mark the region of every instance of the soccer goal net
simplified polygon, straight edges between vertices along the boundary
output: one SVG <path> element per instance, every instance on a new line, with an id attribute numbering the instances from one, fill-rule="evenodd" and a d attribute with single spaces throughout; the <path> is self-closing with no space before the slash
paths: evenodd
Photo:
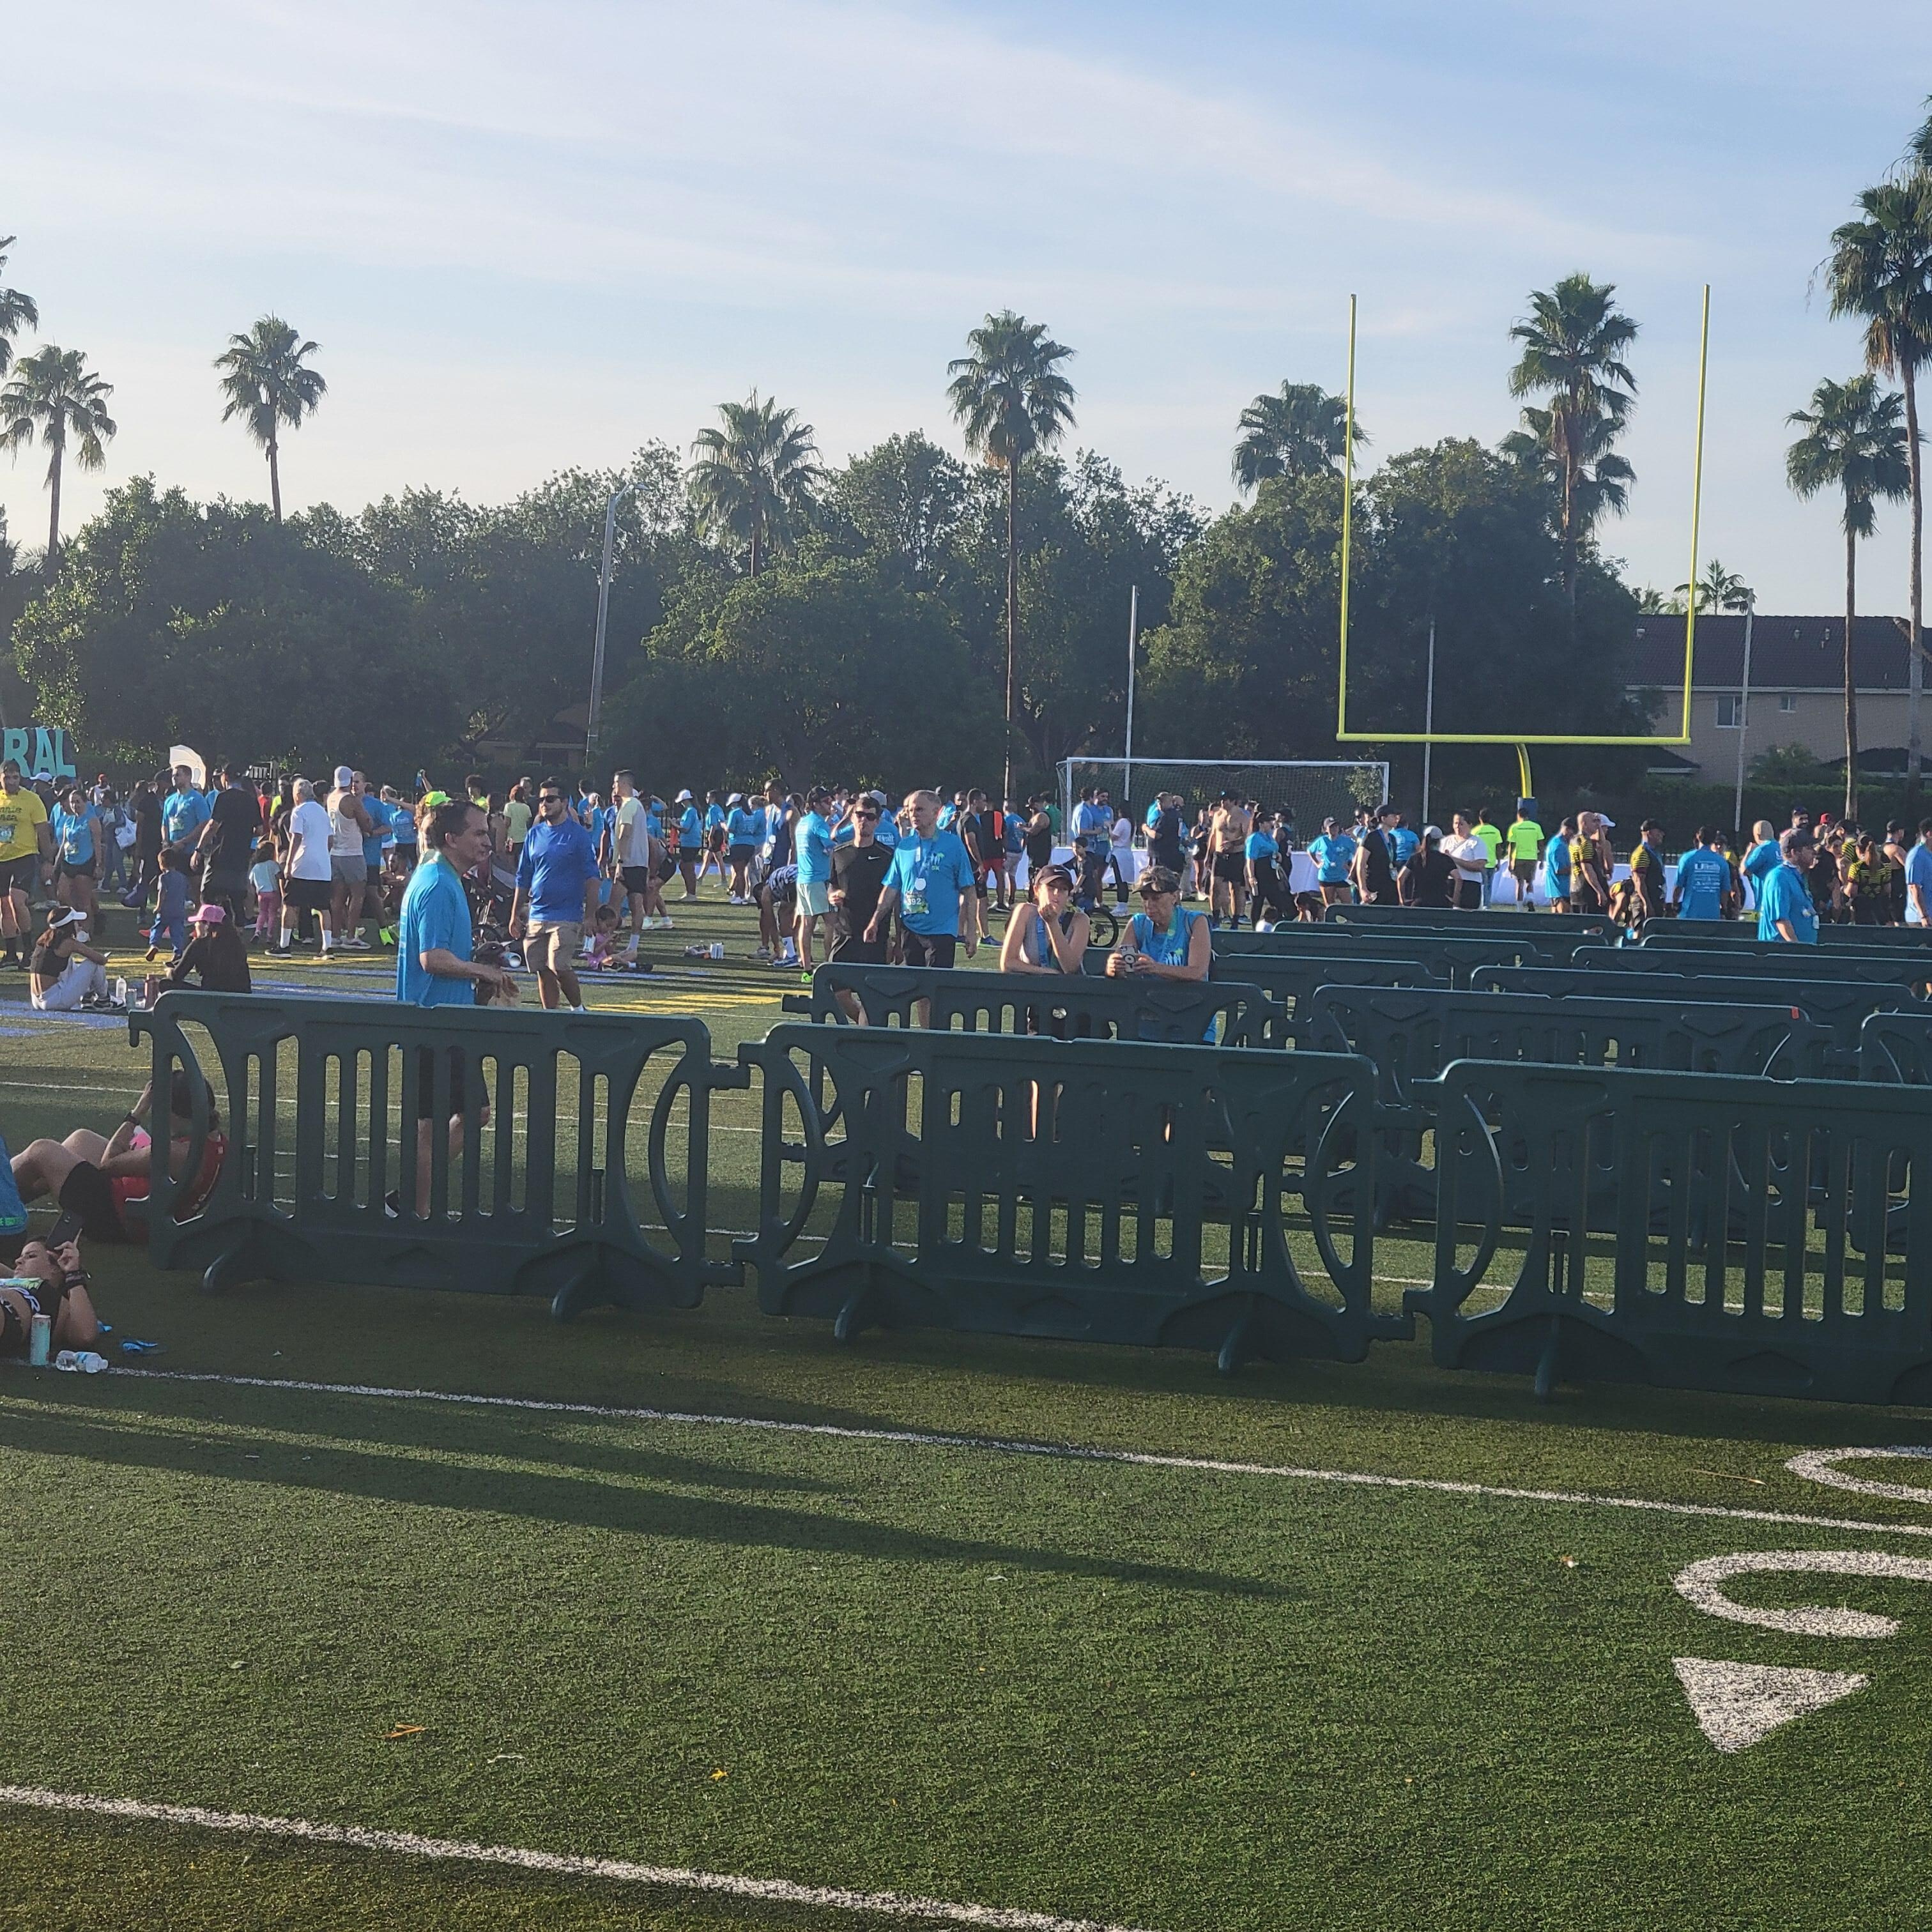
<path id="1" fill-rule="evenodd" d="M 1301 838 L 1312 838 L 1329 814 L 1349 822 L 1357 806 L 1378 806 L 1388 797 L 1388 764 L 1382 760 L 1181 760 L 1136 758 L 1063 760 L 1059 766 L 1062 808 L 1070 822 L 1073 805 L 1087 785 L 1106 788 L 1112 804 L 1139 826 L 1156 793 L 1179 794 L 1185 822 L 1191 826 L 1196 812 L 1230 790 L 1270 811 L 1286 811 Z"/>

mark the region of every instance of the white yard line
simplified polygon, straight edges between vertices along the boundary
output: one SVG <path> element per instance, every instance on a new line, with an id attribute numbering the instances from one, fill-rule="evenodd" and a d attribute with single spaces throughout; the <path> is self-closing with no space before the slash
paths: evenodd
<path id="1" fill-rule="evenodd" d="M 116 1366 L 110 1372 L 118 1377 L 545 1413 L 599 1420 L 701 1426 L 1113 1465 L 1552 1504 L 1612 1509 L 1686 1517 L 1932 1538 L 1932 1524 L 1890 1522 L 1592 1492 L 1502 1486 L 1453 1480 L 1198 1457 L 1138 1450 L 913 1430 L 885 1430 L 643 1407 L 616 1407 L 535 1399 L 230 1375 L 215 1372 L 148 1370 Z"/>
<path id="2" fill-rule="evenodd" d="M 286 1839 L 334 1847 L 396 1854 L 423 1859 L 497 1866 L 566 1877 L 969 1926 L 1000 1928 L 1002 1932 L 1129 1932 L 1130 1928 L 1034 1911 L 949 1901 L 916 1895 L 864 1892 L 796 1882 L 422 1836 L 417 1834 L 279 1816 L 62 1792 L 36 1786 L 0 1786 L 0 1804 Z"/>

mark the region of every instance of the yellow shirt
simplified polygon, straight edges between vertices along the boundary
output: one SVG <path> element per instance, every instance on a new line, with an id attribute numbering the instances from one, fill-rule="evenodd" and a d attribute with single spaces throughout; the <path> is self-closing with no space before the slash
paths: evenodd
<path id="1" fill-rule="evenodd" d="M 512 799 L 507 801 L 503 808 L 503 815 L 506 819 L 508 843 L 520 846 L 526 837 L 531 825 L 532 815 L 530 807 L 521 800 Z"/>
<path id="2" fill-rule="evenodd" d="M 0 791 L 0 865 L 38 855 L 40 848 L 37 828 L 47 823 L 46 811 L 37 793 L 24 785 L 10 795 Z"/>
<path id="3" fill-rule="evenodd" d="M 1512 858 L 1519 862 L 1533 862 L 1540 856 L 1546 837 L 1542 827 L 1534 820 L 1517 820 L 1508 827 L 1507 836 Z"/>
<path id="4" fill-rule="evenodd" d="M 1487 850 L 1489 865 L 1492 868 L 1496 863 L 1498 854 L 1504 842 L 1504 835 L 1499 829 L 1486 823 L 1479 823 L 1473 829 L 1473 836 L 1481 841 Z"/>

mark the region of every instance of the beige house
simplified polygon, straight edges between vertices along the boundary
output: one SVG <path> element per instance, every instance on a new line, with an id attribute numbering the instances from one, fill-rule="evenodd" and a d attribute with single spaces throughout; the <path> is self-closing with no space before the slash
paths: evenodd
<path id="1" fill-rule="evenodd" d="M 1800 745 L 1822 760 L 1842 762 L 1844 754 L 1842 618 L 1758 614 L 1754 621 L 1748 699 L 1743 687 L 1744 616 L 1700 615 L 1696 626 L 1690 745 L 1658 751 L 1654 769 L 1708 783 L 1728 782 L 1736 772 L 1742 732 L 1746 764 L 1772 746 Z M 1868 776 L 1903 770 L 1906 734 L 1909 640 L 1903 620 L 1876 615 L 1856 619 L 1852 632 L 1860 771 Z M 1685 619 L 1648 614 L 1640 619 L 1636 632 L 1637 690 L 1661 704 L 1652 713 L 1655 730 L 1675 731 L 1680 713 Z M 1932 676 L 1926 677 L 1921 731 L 1932 741 Z"/>

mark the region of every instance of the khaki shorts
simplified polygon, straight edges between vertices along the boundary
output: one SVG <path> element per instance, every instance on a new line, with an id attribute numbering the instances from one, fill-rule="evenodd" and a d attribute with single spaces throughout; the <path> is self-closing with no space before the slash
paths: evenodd
<path id="1" fill-rule="evenodd" d="M 533 967 L 544 967 L 553 971 L 572 967 L 580 947 L 584 928 L 580 921 L 531 922 L 524 950 L 526 960 Z"/>

